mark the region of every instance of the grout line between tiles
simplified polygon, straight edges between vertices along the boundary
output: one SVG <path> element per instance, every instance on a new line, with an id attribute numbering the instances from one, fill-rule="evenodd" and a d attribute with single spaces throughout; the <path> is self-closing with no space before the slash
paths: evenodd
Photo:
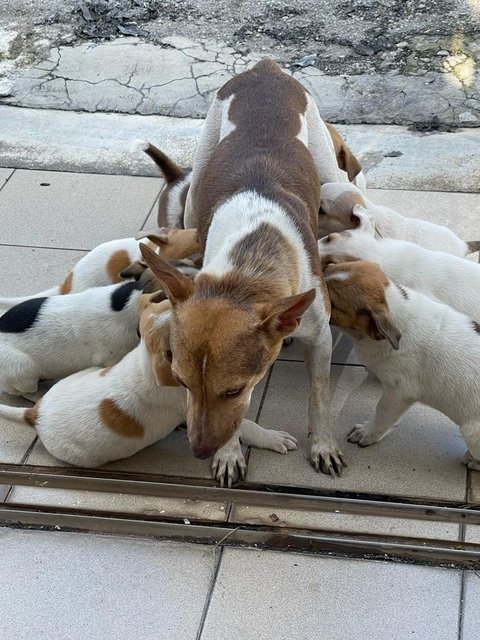
<path id="1" fill-rule="evenodd" d="M 144 230 L 144 228 L 153 210 L 159 199 L 160 194 L 162 190 L 161 188 L 155 197 L 154 201 L 149 210 L 146 217 L 143 222 L 140 228 L 140 230 Z"/>
<path id="2" fill-rule="evenodd" d="M 462 640 L 463 636 L 463 631 L 464 609 L 465 586 L 466 576 L 466 572 L 464 569 L 461 573 L 461 578 L 459 600 L 459 604 L 458 627 L 458 640 Z"/>
<path id="3" fill-rule="evenodd" d="M 26 462 L 29 456 L 38 440 L 38 435 L 35 435 L 35 436 L 22 457 L 19 464 L 22 465 Z M 9 499 L 14 487 L 11 485 L 10 486 L 5 497 L 3 501 L 3 503 L 7 503 Z"/>
<path id="4" fill-rule="evenodd" d="M 0 187 L 0 193 L 2 190 L 6 185 L 15 173 L 16 169 L 12 169 L 12 171 L 10 175 L 6 178 L 4 182 Z"/>
<path id="5" fill-rule="evenodd" d="M 34 245 L 23 245 L 4 243 L 0 243 L 0 246 L 15 248 L 43 249 L 48 250 L 74 251 L 78 251 L 88 253 L 91 249 L 80 248 L 68 247 L 44 246 Z"/>
<path id="6" fill-rule="evenodd" d="M 215 563 L 206 600 L 203 609 L 195 640 L 200 640 L 203 633 L 205 623 L 208 613 L 216 583 L 223 555 L 224 546 L 215 546 L 213 552 L 215 555 Z"/>
<path id="7" fill-rule="evenodd" d="M 258 409 L 256 414 L 255 421 L 258 423 L 267 393 L 275 364 L 275 361 L 270 368 L 269 373 L 268 371 L 266 382 L 263 390 Z"/>

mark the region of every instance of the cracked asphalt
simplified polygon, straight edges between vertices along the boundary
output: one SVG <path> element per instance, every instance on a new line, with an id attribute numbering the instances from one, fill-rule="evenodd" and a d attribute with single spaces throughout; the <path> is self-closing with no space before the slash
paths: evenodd
<path id="1" fill-rule="evenodd" d="M 425 3 L 409 0 L 384 0 L 381 4 L 372 0 L 300 0 L 294 4 L 284 0 L 266 3 L 250 0 L 242 2 L 207 0 L 115 0 L 5 0 L 0 9 L 0 102 L 10 105 L 91 112 L 111 112 L 196 117 L 205 116 L 214 91 L 234 74 L 249 67 L 264 55 L 273 55 L 285 69 L 306 85 L 316 98 L 324 118 L 339 123 L 402 124 L 421 131 L 480 125 L 480 78 L 477 67 L 480 55 L 480 0 L 431 0 Z"/>

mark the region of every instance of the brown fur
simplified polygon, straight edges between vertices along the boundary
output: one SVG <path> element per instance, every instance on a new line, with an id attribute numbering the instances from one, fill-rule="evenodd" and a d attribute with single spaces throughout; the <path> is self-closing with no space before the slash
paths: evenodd
<path id="1" fill-rule="evenodd" d="M 38 401 L 34 406 L 29 408 L 25 409 L 24 416 L 24 420 L 30 427 L 35 427 L 38 421 L 39 414 L 39 410 L 41 401 Z"/>
<path id="2" fill-rule="evenodd" d="M 357 261 L 337 264 L 332 264 L 326 267 L 325 272 L 327 286 L 331 301 L 331 323 L 343 329 L 351 330 L 365 334 L 376 340 L 388 339 L 394 348 L 398 349 L 400 334 L 394 325 L 390 315 L 385 296 L 385 291 L 390 282 L 377 263 L 365 261 Z M 349 277 L 340 280 L 329 277 L 337 273 L 345 274 Z"/>
<path id="3" fill-rule="evenodd" d="M 322 198 L 319 213 L 318 238 L 322 238 L 327 235 L 334 232 L 341 232 L 345 230 L 357 228 L 360 220 L 353 213 L 353 209 L 356 204 L 365 207 L 366 203 L 361 195 L 355 192 L 344 191 L 334 200 L 327 200 Z"/>
<path id="4" fill-rule="evenodd" d="M 338 165 L 340 169 L 346 172 L 351 183 L 362 169 L 360 162 L 358 160 L 347 145 L 340 134 L 332 124 L 325 123 L 333 142 Z"/>
<path id="5" fill-rule="evenodd" d="M 140 333 L 147 349 L 151 355 L 152 359 L 152 369 L 158 384 L 164 386 L 178 386 L 178 382 L 173 376 L 171 366 L 170 335 L 170 322 L 163 322 L 157 325 L 157 320 L 159 315 L 171 309 L 171 303 L 167 300 L 157 303 L 149 303 L 142 309 L 140 323 Z"/>
<path id="6" fill-rule="evenodd" d="M 112 368 L 112 366 L 111 366 L 104 368 L 99 371 L 99 376 L 103 377 L 107 375 Z"/>
<path id="7" fill-rule="evenodd" d="M 74 272 L 69 272 L 59 288 L 59 294 L 61 295 L 65 295 L 71 292 L 72 287 L 73 273 Z"/>
<path id="8" fill-rule="evenodd" d="M 122 249 L 114 252 L 107 261 L 106 270 L 109 278 L 112 283 L 117 283 L 123 279 L 120 275 L 121 272 L 130 265 L 131 261 L 129 254 L 126 250 Z"/>
<path id="9" fill-rule="evenodd" d="M 111 399 L 105 399 L 100 402 L 99 409 L 100 419 L 107 428 L 121 436 L 127 438 L 142 438 L 144 434 L 144 428 L 142 424 L 119 407 L 115 400 Z"/>

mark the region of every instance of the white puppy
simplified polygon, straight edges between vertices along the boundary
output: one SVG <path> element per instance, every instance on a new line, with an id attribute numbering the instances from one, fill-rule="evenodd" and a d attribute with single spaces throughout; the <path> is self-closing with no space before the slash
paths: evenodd
<path id="1" fill-rule="evenodd" d="M 114 364 L 138 344 L 139 301 L 142 291 L 136 281 L 127 283 L 94 288 L 78 293 L 59 296 L 32 298 L 8 310 L 0 319 L 0 388 L 8 393 L 32 398 L 37 390 L 39 379 L 58 379 L 92 366 L 108 366 Z"/>
<path id="2" fill-rule="evenodd" d="M 135 238 L 127 238 L 106 242 L 101 244 L 81 258 L 68 274 L 60 285 L 30 296 L 16 297 L 0 297 L 0 308 L 5 309 L 35 297 L 42 297 L 60 295 L 80 292 L 92 287 L 105 286 L 120 282 L 125 278 L 138 277 L 146 267 L 138 265 L 143 261 L 139 246 L 142 241 L 151 246 L 165 259 L 181 259 L 192 255 L 198 251 L 198 241 L 195 229 L 186 230 L 161 228 L 156 230 L 142 232 Z"/>
<path id="3" fill-rule="evenodd" d="M 0 416 L 34 427 L 47 450 L 58 459 L 77 466 L 96 467 L 111 461 L 127 457 L 168 435 L 185 419 L 186 391 L 173 379 L 170 366 L 169 333 L 170 303 L 164 302 L 154 305 L 147 305 L 141 316 L 140 327 L 142 339 L 139 345 L 112 368 L 103 369 L 93 368 L 72 375 L 54 385 L 34 407 L 26 409 L 0 405 Z M 253 422 L 244 420 L 241 426 L 240 435 L 244 443 L 284 453 L 297 447 L 295 438 L 287 433 L 264 429 Z M 242 478 L 246 467 L 241 447 L 228 443 L 216 453 L 213 463 L 214 476 L 223 484 L 225 480 L 231 485 L 238 465 Z M 142 306 L 147 295 L 142 297 Z"/>
<path id="4" fill-rule="evenodd" d="M 361 362 L 380 379 L 383 389 L 374 418 L 364 425 L 356 425 L 349 435 L 349 441 L 365 446 L 378 442 L 392 429 L 405 411 L 416 402 L 421 402 L 443 413 L 459 426 L 468 448 L 464 461 L 473 469 L 480 470 L 480 379 L 478 375 L 478 363 L 480 359 L 480 325 L 470 318 L 413 290 L 401 287 L 391 282 L 377 264 L 369 262 L 348 262 L 326 266 L 325 277 L 332 304 L 331 322 L 353 337 L 357 354 Z"/>
<path id="5" fill-rule="evenodd" d="M 352 259 L 369 260 L 378 263 L 389 278 L 398 284 L 412 288 L 449 305 L 458 311 L 466 314 L 480 322 L 480 265 L 448 253 L 429 250 L 411 242 L 389 239 L 375 239 L 373 218 L 363 210 L 356 207 L 354 214 L 358 220 L 358 229 L 329 234 L 318 242 L 320 255 L 324 264 Z"/>
<path id="6" fill-rule="evenodd" d="M 406 217 L 391 208 L 375 204 L 365 196 L 360 189 L 351 183 L 341 182 L 323 184 L 321 190 L 321 205 L 319 213 L 319 238 L 334 232 L 339 232 L 357 227 L 358 219 L 353 213 L 364 208 L 373 216 L 375 233 L 378 237 L 405 240 L 418 244 L 430 250 L 443 251 L 461 257 L 480 249 L 480 242 L 466 242 L 460 239 L 455 233 L 445 226 L 426 221 L 418 218 Z"/>

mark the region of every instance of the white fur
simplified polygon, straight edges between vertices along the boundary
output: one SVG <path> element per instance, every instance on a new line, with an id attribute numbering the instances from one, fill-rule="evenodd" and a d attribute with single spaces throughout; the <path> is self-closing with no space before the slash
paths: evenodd
<path id="1" fill-rule="evenodd" d="M 121 250 L 126 251 L 133 262 L 141 258 L 139 247 L 140 242 L 134 238 L 123 238 L 125 239 L 114 240 L 103 243 L 99 245 L 80 259 L 71 270 L 72 276 L 71 289 L 70 293 L 80 292 L 92 287 L 98 287 L 113 284 L 109 276 L 107 270 L 107 264 L 113 254 Z M 60 286 L 58 286 L 29 296 L 13 297 L 0 297 L 0 308 L 7 308 L 24 301 L 35 297 L 39 297 L 59 295 L 60 291 Z"/>
<path id="2" fill-rule="evenodd" d="M 376 239 L 367 232 L 371 224 L 368 217 L 361 213 L 361 221 L 358 229 L 328 236 L 318 242 L 320 255 L 326 256 L 345 255 L 378 263 L 389 278 L 398 284 L 412 288 L 449 305 L 458 311 L 466 314 L 480 322 L 480 264 L 443 252 L 429 250 L 411 242 L 389 239 Z"/>
<path id="3" fill-rule="evenodd" d="M 88 290 L 83 292 L 48 298 L 43 304 L 35 321 L 28 330 L 17 333 L 0 331 L 0 389 L 15 395 L 33 394 L 37 389 L 39 379 L 58 379 L 92 366 L 109 366 L 118 362 L 124 355 L 138 344 L 137 328 L 139 320 L 138 301 L 141 290 L 132 291 L 127 303 L 121 311 L 114 311 L 111 307 L 111 296 L 118 288 L 132 285 L 118 284 Z M 6 320 L 8 314 L 16 313 L 12 308 L 1 319 Z"/>
<path id="4" fill-rule="evenodd" d="M 386 340 L 378 342 L 367 336 L 352 333 L 359 360 L 380 379 L 383 387 L 383 394 L 377 406 L 376 417 L 366 425 L 357 425 L 350 434 L 350 440 L 364 445 L 376 443 L 392 428 L 406 410 L 417 401 L 441 411 L 459 426 L 466 441 L 471 454 L 476 460 L 480 460 L 480 379 L 478 375 L 478 364 L 480 360 L 480 334 L 476 332 L 471 319 L 447 306 L 411 289 L 406 289 L 407 299 L 394 284 L 390 284 L 386 290 L 386 299 L 391 319 L 401 334 L 399 350 L 395 351 Z"/>
<path id="5" fill-rule="evenodd" d="M 414 217 L 407 217 L 392 209 L 381 205 L 377 205 L 367 198 L 360 188 L 350 183 L 330 183 L 322 185 L 322 210 L 324 214 L 335 218 L 335 200 L 344 193 L 355 193 L 363 199 L 364 207 L 374 218 L 377 237 L 404 240 L 418 244 L 428 249 L 436 251 L 442 251 L 463 257 L 469 252 L 466 242 L 460 239 L 455 233 L 445 226 L 437 224 Z"/>
<path id="6" fill-rule="evenodd" d="M 190 185 L 191 177 L 191 172 L 187 172 L 184 177 L 180 179 L 172 186 L 165 184 L 163 189 L 168 189 L 166 208 L 167 212 L 167 226 L 171 228 L 183 227 L 182 221 L 184 214 L 184 207 L 181 196 L 186 186 Z"/>

